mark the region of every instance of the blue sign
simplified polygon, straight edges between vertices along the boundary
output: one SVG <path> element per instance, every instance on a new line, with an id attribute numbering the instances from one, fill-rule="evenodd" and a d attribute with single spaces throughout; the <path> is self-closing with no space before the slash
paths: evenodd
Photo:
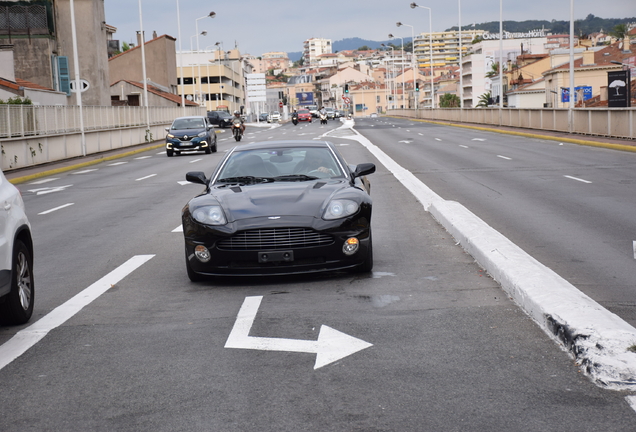
<path id="1" fill-rule="evenodd" d="M 592 86 L 580 86 L 575 88 L 575 102 L 579 102 L 579 94 L 582 94 L 583 98 L 583 101 L 585 101 L 592 98 Z M 570 102 L 569 93 L 569 88 L 561 87 L 561 102 Z"/>
<path id="2" fill-rule="evenodd" d="M 313 105 L 314 101 L 313 94 L 313 92 L 296 92 L 296 97 L 298 101 L 298 105 Z"/>

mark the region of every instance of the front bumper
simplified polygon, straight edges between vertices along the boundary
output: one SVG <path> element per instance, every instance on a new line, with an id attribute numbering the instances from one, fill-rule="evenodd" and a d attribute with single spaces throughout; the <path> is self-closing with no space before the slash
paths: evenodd
<path id="1" fill-rule="evenodd" d="M 184 228 L 186 259 L 191 269 L 198 274 L 216 276 L 249 276 L 299 274 L 349 269 L 361 265 L 369 255 L 370 241 L 370 228 L 365 218 L 353 220 L 329 221 L 317 221 L 312 218 L 300 218 L 286 222 L 290 227 L 307 229 L 329 240 L 318 245 L 267 247 L 247 247 L 240 250 L 226 247 L 229 239 L 243 232 L 257 229 L 258 221 L 251 221 L 251 226 L 242 226 L 237 231 L 236 226 L 225 226 L 218 229 L 202 226 L 187 216 L 184 219 Z M 343 251 L 344 241 L 355 236 L 359 241 L 359 248 L 354 255 L 346 255 Z M 210 260 L 204 263 L 197 258 L 194 252 L 197 245 L 204 245 L 210 253 Z M 271 225 L 267 225 L 267 229 L 271 229 Z"/>
<path id="2" fill-rule="evenodd" d="M 166 150 L 179 151 L 204 151 L 210 148 L 208 141 L 204 139 L 198 139 L 196 138 L 189 141 L 181 141 L 177 139 L 166 139 Z"/>

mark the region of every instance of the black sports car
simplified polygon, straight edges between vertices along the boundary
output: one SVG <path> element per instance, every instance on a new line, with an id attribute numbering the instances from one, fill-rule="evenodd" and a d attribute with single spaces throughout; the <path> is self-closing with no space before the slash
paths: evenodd
<path id="1" fill-rule="evenodd" d="M 312 141 L 274 141 L 234 147 L 221 161 L 209 180 L 202 171 L 186 173 L 187 181 L 206 185 L 205 191 L 189 201 L 182 212 L 187 274 L 192 281 L 203 280 L 205 276 L 224 275 L 273 275 L 316 272 L 345 269 L 369 272 L 373 265 L 371 226 L 372 201 L 369 195 L 370 187 L 365 176 L 376 171 L 373 163 L 365 163 L 354 166 L 348 164 L 331 143 Z"/>

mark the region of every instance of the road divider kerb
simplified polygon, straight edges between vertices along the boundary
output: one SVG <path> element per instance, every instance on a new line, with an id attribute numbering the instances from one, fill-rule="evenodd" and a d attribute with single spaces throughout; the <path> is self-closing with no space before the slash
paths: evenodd
<path id="1" fill-rule="evenodd" d="M 457 241 L 494 280 L 498 282 L 513 301 L 527 314 L 554 340 L 575 359 L 583 371 L 599 386 L 617 390 L 636 390 L 636 353 L 627 350 L 636 343 L 636 328 L 606 309 L 551 270 L 532 257 L 459 203 L 445 200 L 430 189 L 409 171 L 400 166 L 385 153 L 354 129 L 351 121 L 342 127 L 351 129 L 353 135 L 344 138 L 358 141 L 370 151 L 420 202 L 423 206 Z"/>

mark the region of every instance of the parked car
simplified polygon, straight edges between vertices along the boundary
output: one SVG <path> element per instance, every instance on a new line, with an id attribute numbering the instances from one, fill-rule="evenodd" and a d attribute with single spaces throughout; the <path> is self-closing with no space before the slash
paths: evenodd
<path id="1" fill-rule="evenodd" d="M 207 116 L 209 123 L 218 127 L 222 128 L 226 128 L 231 126 L 232 122 L 232 118 L 233 116 L 226 111 L 218 110 L 220 111 L 208 111 Z"/>
<path id="2" fill-rule="evenodd" d="M 213 127 L 208 121 L 208 117 L 202 116 L 190 116 L 176 118 L 170 127 L 165 129 L 168 133 L 166 136 L 166 155 L 171 158 L 174 154 L 178 155 L 183 151 L 203 151 L 207 154 L 217 151 L 217 141 L 216 134 Z"/>
<path id="3" fill-rule="evenodd" d="M 25 212 L 24 202 L 18 189 L 6 179 L 4 175 L 0 170 L 0 200 L 3 204 L 0 216 L 0 321 L 4 324 L 23 324 L 29 321 L 33 313 L 35 292 L 33 269 L 33 246 L 31 226 Z"/>
<path id="4" fill-rule="evenodd" d="M 261 122 L 267 122 L 268 117 L 268 113 L 262 113 L 260 114 L 259 115 L 258 120 Z"/>
<path id="5" fill-rule="evenodd" d="M 297 111 L 298 115 L 298 121 L 308 121 L 310 124 L 312 121 L 312 116 L 309 110 L 303 109 L 301 109 Z"/>
<path id="6" fill-rule="evenodd" d="M 281 118 L 281 116 L 279 112 L 272 112 L 268 117 L 267 122 L 270 123 L 275 122 L 279 122 Z"/>
<path id="7" fill-rule="evenodd" d="M 197 281 L 213 275 L 242 275 L 246 276 L 309 273 L 347 269 L 364 272 L 372 271 L 373 264 L 371 224 L 372 203 L 367 175 L 375 172 L 375 164 L 369 163 L 349 166 L 331 142 L 291 141 L 264 142 L 239 146 L 229 151 L 208 179 L 203 172 L 188 172 L 185 180 L 206 186 L 205 191 L 189 201 L 182 211 L 182 220 L 185 243 L 186 270 L 190 280 Z"/>

